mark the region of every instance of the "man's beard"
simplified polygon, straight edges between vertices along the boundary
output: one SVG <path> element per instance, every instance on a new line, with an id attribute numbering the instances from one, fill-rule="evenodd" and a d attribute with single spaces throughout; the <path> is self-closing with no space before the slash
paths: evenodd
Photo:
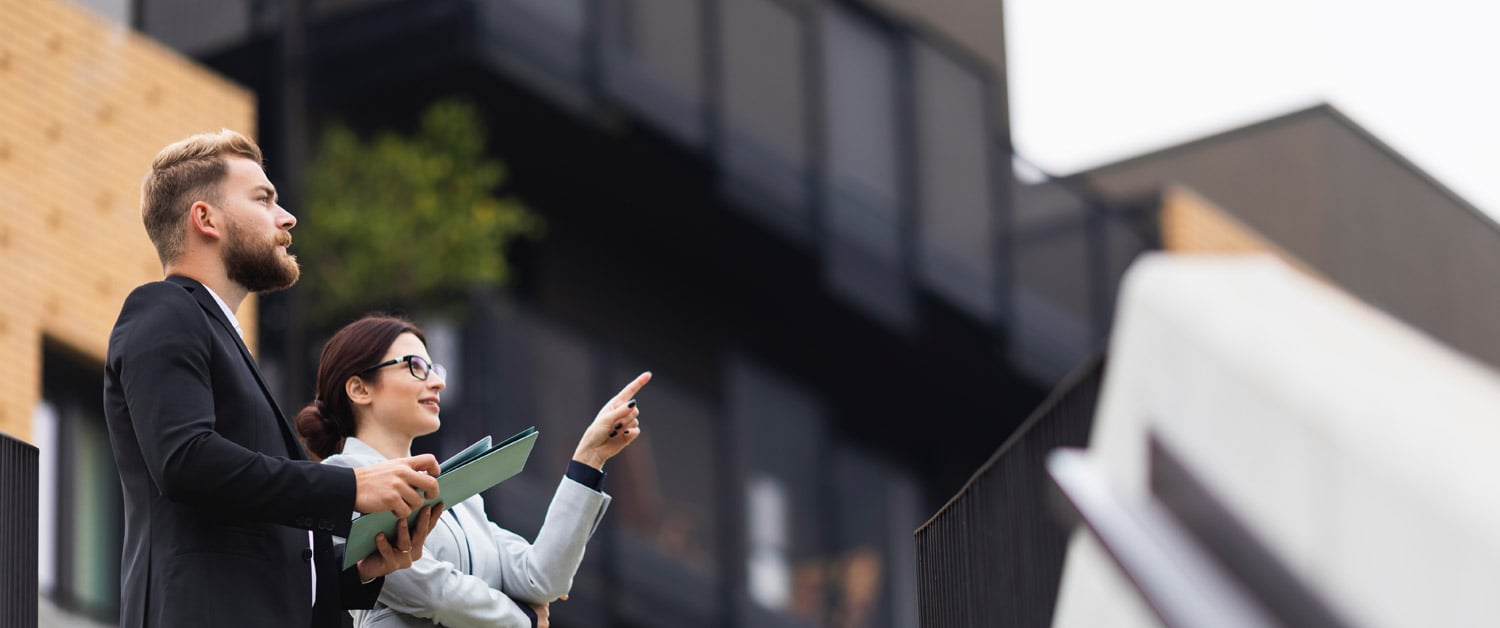
<path id="1" fill-rule="evenodd" d="M 292 286 L 300 276 L 300 268 L 294 255 L 279 253 L 277 246 L 289 246 L 291 242 L 290 234 L 282 230 L 269 242 L 252 242 L 252 238 L 241 230 L 236 222 L 228 223 L 226 246 L 222 255 L 228 274 L 228 278 L 251 292 L 260 293 L 272 292 Z"/>

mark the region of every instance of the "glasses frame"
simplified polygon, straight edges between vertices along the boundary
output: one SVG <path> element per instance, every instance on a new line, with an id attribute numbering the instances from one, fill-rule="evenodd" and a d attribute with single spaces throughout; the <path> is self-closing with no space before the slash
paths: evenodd
<path id="1" fill-rule="evenodd" d="M 419 381 L 426 381 L 434 373 L 446 381 L 447 371 L 444 366 L 417 355 L 406 355 L 401 357 L 389 360 L 358 371 L 356 374 L 365 374 L 389 366 L 405 363 L 410 374 Z M 419 376 L 415 364 L 417 360 L 427 365 L 423 375 Z"/>

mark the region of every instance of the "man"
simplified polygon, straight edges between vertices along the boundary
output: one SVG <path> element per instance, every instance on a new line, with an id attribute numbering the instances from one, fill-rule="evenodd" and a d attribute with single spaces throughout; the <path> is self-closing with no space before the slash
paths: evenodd
<path id="1" fill-rule="evenodd" d="M 122 561 L 122 626 L 338 626 L 343 608 L 370 608 L 388 572 L 410 566 L 435 518 L 425 510 L 410 534 L 402 525 L 396 539 L 378 539 L 380 551 L 346 572 L 329 535 L 347 536 L 351 511 L 411 513 L 437 491 L 437 462 L 428 454 L 355 470 L 311 462 L 276 403 L 242 339 L 233 313 L 248 294 L 287 288 L 300 276 L 296 260 L 287 251 L 295 218 L 277 203 L 276 192 L 263 171 L 260 148 L 238 132 L 193 135 L 161 150 L 142 184 L 142 218 L 167 278 L 141 286 L 127 297 L 109 340 L 104 387 L 105 413 L 124 491 L 125 533 Z"/>

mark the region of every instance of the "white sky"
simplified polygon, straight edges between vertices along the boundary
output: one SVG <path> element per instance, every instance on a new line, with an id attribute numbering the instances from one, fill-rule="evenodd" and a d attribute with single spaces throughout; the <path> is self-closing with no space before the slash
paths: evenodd
<path id="1" fill-rule="evenodd" d="M 1255 0 L 1006 0 L 1006 33 L 1013 142 L 1018 153 L 1050 173 L 1063 175 L 1327 101 L 1468 201 L 1500 219 L 1500 2 L 1489 0 Z"/>

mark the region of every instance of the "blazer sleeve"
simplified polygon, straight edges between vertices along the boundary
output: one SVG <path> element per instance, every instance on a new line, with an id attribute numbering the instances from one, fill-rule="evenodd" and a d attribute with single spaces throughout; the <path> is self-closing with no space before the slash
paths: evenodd
<path id="1" fill-rule="evenodd" d="M 349 469 L 266 455 L 241 446 L 215 432 L 216 421 L 233 418 L 216 416 L 211 367 L 214 325 L 188 292 L 170 283 L 159 282 L 140 287 L 127 298 L 112 343 L 111 368 L 120 383 L 136 437 L 151 478 L 166 498 L 252 519 L 303 528 L 320 527 L 346 535 L 355 496 L 354 473 Z"/>
<path id="2" fill-rule="evenodd" d="M 568 592 L 584 555 L 586 544 L 596 530 L 611 500 L 609 495 L 588 488 L 569 478 L 564 478 L 559 485 L 534 543 L 527 543 L 524 538 L 491 522 L 490 531 L 499 550 L 502 568 L 501 591 L 517 599 L 532 603 L 549 603 Z"/>
<path id="3" fill-rule="evenodd" d="M 483 579 L 463 573 L 451 563 L 424 555 L 409 568 L 396 571 L 387 576 L 378 600 L 389 608 L 408 615 L 427 619 L 438 625 L 461 628 L 531 628 L 534 624 L 534 615 L 501 592 L 490 587 Z"/>
<path id="4" fill-rule="evenodd" d="M 363 583 L 357 568 L 339 569 L 343 562 L 345 545 L 340 543 L 333 547 L 333 560 L 327 565 L 320 565 L 324 575 L 319 577 L 337 577 L 339 589 L 339 600 L 343 609 L 372 609 L 384 587 L 385 577 L 377 577 L 367 584 Z"/>

